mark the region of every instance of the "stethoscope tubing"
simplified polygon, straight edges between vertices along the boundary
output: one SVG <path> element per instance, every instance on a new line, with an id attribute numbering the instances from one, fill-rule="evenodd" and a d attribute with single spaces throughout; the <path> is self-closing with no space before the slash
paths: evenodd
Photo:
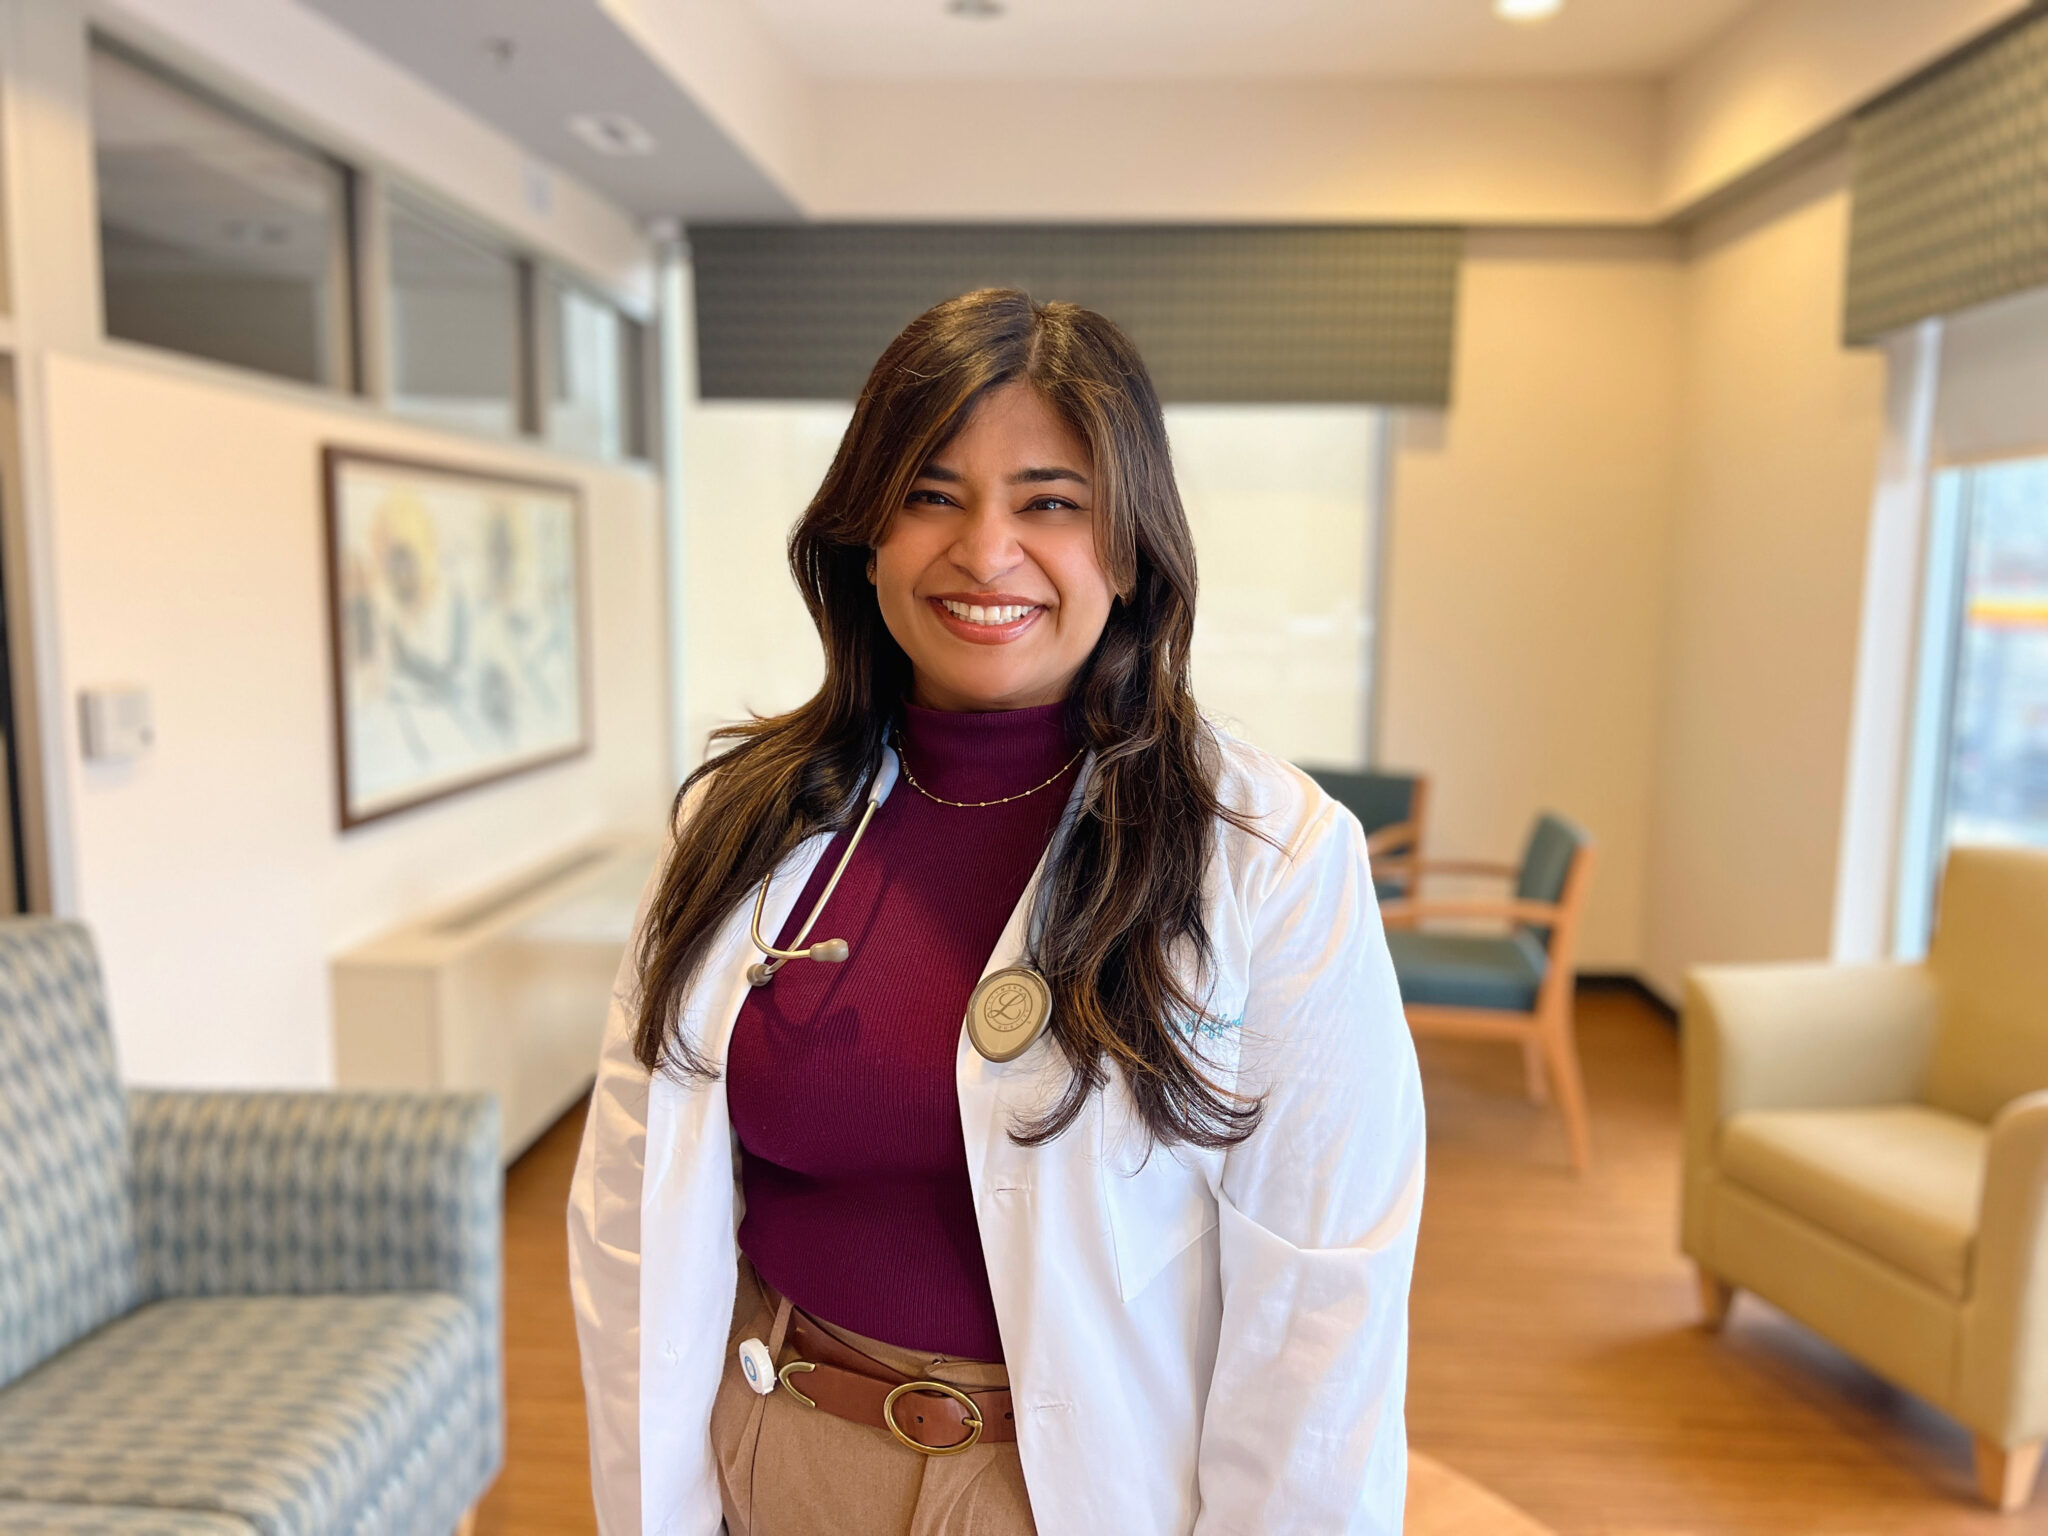
<path id="1" fill-rule="evenodd" d="M 750 940 L 765 958 L 748 969 L 749 981 L 756 986 L 764 985 L 789 960 L 808 958 L 828 962 L 844 961 L 850 951 L 844 940 L 828 940 L 816 946 L 806 947 L 810 934 L 846 869 L 880 803 L 881 796 L 879 784 L 871 793 L 866 807 L 828 882 L 814 904 L 790 949 L 778 949 L 763 938 L 760 927 L 773 877 L 764 878 L 755 902 L 750 929 Z"/>

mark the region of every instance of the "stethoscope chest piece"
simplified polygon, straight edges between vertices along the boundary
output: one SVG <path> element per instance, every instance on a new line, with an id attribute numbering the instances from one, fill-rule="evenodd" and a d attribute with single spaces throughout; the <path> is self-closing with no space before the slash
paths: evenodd
<path id="1" fill-rule="evenodd" d="M 1049 984 L 1036 970 L 1024 965 L 1001 969 L 984 977 L 974 990 L 967 1007 L 965 1025 L 971 1043 L 980 1055 L 994 1064 L 1007 1063 L 1022 1054 L 1036 1041 L 1050 1020 L 1052 999 Z"/>

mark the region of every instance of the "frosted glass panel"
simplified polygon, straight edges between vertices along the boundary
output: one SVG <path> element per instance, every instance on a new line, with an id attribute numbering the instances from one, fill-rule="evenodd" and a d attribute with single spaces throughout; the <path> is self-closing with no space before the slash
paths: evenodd
<path id="1" fill-rule="evenodd" d="M 851 404 L 795 402 L 712 402 L 693 408 L 688 415 L 685 454 L 688 592 L 684 714 L 692 768 L 702 758 L 706 735 L 714 727 L 756 713 L 784 712 L 812 696 L 824 678 L 818 639 L 787 569 L 786 536 L 817 491 L 851 415 Z"/>
<path id="2" fill-rule="evenodd" d="M 1366 407 L 1189 405 L 1166 410 L 1179 484 L 1196 540 L 1201 582 L 1192 670 L 1199 705 L 1241 736 L 1291 761 L 1338 767 L 1363 767 L 1369 703 L 1376 412 Z"/>

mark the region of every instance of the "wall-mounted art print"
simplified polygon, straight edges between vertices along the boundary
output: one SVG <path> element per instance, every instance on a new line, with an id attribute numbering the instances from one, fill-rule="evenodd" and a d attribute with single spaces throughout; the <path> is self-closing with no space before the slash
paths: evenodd
<path id="1" fill-rule="evenodd" d="M 583 752 L 589 742 L 583 604 L 581 509 L 578 488 L 329 447 L 324 452 L 340 822 L 342 829 Z"/>

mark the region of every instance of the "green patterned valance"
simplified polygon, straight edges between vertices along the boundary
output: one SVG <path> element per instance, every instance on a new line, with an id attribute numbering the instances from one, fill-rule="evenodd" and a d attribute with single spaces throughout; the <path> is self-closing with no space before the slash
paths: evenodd
<path id="1" fill-rule="evenodd" d="M 1845 323 L 1845 336 L 1851 343 L 1869 343 L 1901 327 L 2048 283 L 2048 14 L 2037 12 L 1882 100 L 1858 116 L 1853 131 L 1853 202 Z"/>
<path id="2" fill-rule="evenodd" d="M 853 399 L 881 351 L 906 322 L 935 302 L 974 288 L 1012 285 L 1042 300 L 1071 300 L 1111 316 L 1133 336 L 1167 401 L 1262 402 L 1354 402 L 1442 406 L 1449 398 L 1460 233 L 1444 228 L 893 225 L 692 226 L 701 391 L 706 398 Z"/>

